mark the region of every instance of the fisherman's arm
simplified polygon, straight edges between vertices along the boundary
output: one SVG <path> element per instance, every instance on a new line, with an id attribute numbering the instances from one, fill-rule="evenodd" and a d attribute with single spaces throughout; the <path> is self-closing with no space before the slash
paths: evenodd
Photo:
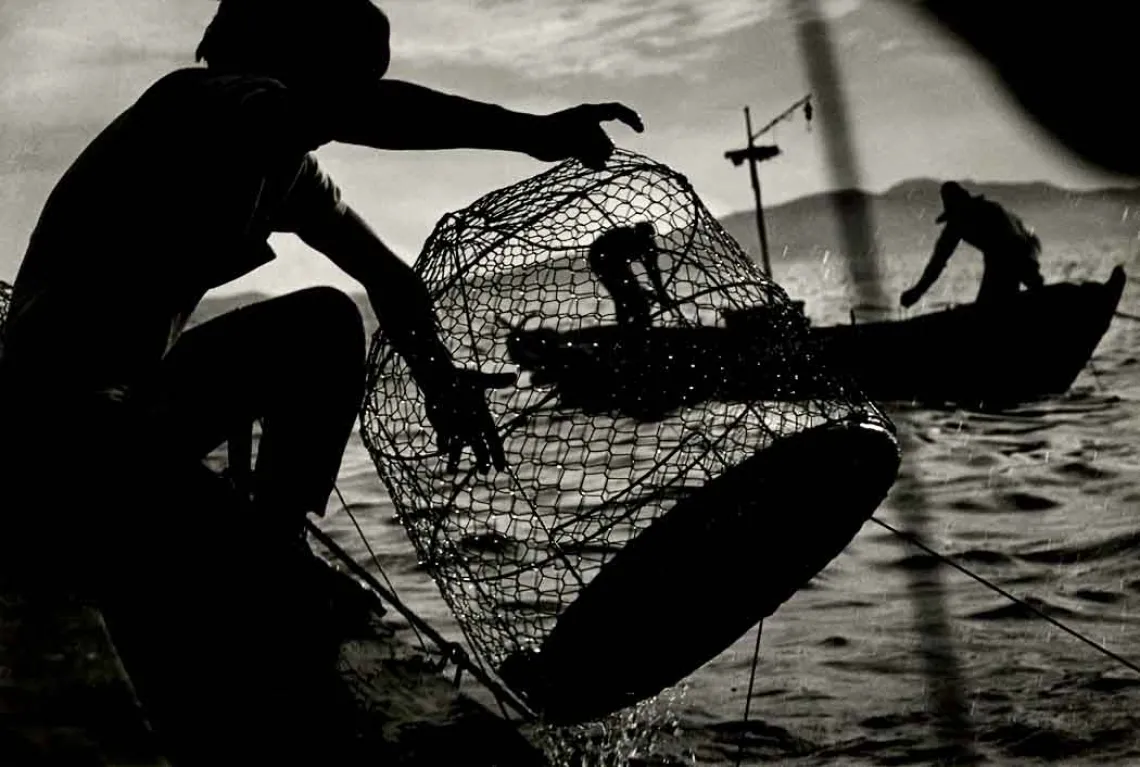
<path id="1" fill-rule="evenodd" d="M 643 255 L 642 261 L 643 267 L 653 287 L 658 300 L 662 306 L 666 306 L 671 305 L 672 301 L 664 285 L 660 264 L 660 252 L 654 249 Z"/>
<path id="2" fill-rule="evenodd" d="M 335 214 L 327 215 L 318 226 L 311 224 L 297 233 L 304 242 L 320 252 L 365 288 L 371 305 L 383 330 L 390 338 L 394 348 L 407 362 L 417 382 L 426 389 L 445 384 L 454 374 L 454 366 L 449 352 L 439 338 L 431 298 L 423 282 L 411 267 L 394 253 L 353 209 L 342 204 Z"/>
<path id="3" fill-rule="evenodd" d="M 574 157 L 590 167 L 603 167 L 614 146 L 599 123 L 619 120 L 640 133 L 643 129 L 642 121 L 633 110 L 619 103 L 584 104 L 547 115 L 525 113 L 447 93 L 404 81 L 383 79 L 370 84 L 365 92 L 356 89 L 350 94 L 329 93 L 324 96 L 325 102 L 316 107 L 323 125 L 323 132 L 330 140 L 388 150 L 480 149 L 519 152 L 543 161 L 558 161 Z"/>
<path id="4" fill-rule="evenodd" d="M 510 386 L 517 379 L 514 373 L 489 373 L 457 367 L 439 335 L 431 297 L 423 282 L 413 269 L 388 248 L 355 211 L 342 203 L 336 208 L 310 220 L 296 232 L 308 245 L 318 250 L 365 287 L 371 305 L 394 348 L 407 363 L 416 382 L 424 394 L 426 413 L 435 430 L 439 449 L 447 456 L 448 470 L 456 471 L 462 450 L 469 445 L 474 452 L 477 468 L 485 474 L 492 466 L 501 470 L 507 466 L 504 449 L 485 399 L 487 390 Z"/>
<path id="5" fill-rule="evenodd" d="M 940 276 L 948 261 L 960 242 L 960 234 L 948 223 L 939 236 L 930 259 L 922 274 L 916 284 L 902 294 L 901 302 L 904 307 L 908 307 L 918 301 L 921 297 Z"/>

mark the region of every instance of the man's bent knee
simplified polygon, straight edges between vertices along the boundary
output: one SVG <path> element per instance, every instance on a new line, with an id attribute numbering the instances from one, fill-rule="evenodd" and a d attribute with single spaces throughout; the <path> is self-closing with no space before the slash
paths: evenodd
<path id="1" fill-rule="evenodd" d="M 325 344 L 331 344 L 337 349 L 343 349 L 362 356 L 365 342 L 364 322 L 360 311 L 354 300 L 341 290 L 328 286 L 318 286 L 297 291 L 292 296 L 300 304 L 298 310 L 305 324 L 306 336 L 314 340 L 319 347 L 327 348 Z"/>

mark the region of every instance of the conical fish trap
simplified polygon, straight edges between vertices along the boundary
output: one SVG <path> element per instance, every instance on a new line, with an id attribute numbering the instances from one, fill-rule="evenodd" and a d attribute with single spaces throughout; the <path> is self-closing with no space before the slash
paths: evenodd
<path id="1" fill-rule="evenodd" d="M 480 660 L 546 721 L 568 723 L 594 719 L 661 692 L 721 652 L 808 582 L 851 541 L 893 484 L 900 459 L 892 425 L 854 386 L 827 368 L 813 350 L 805 317 L 706 211 L 684 176 L 645 158 L 619 150 L 602 172 L 570 162 L 491 194 L 441 219 L 415 265 L 434 298 L 440 330 L 458 364 L 488 372 L 521 371 L 516 387 L 490 393 L 490 406 L 509 461 L 508 470 L 481 476 L 470 463 L 450 476 L 408 367 L 379 330 L 369 352 L 370 382 L 362 416 L 362 435 L 422 563 L 429 569 Z"/>

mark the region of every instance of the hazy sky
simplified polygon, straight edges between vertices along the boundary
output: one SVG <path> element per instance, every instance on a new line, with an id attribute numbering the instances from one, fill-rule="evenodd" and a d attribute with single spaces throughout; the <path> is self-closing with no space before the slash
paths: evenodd
<path id="1" fill-rule="evenodd" d="M 392 0 L 378 3 L 390 14 L 393 32 L 392 76 L 524 110 L 551 111 L 583 101 L 622 100 L 642 113 L 647 131 L 639 135 L 617 124 L 610 131 L 617 145 L 646 154 L 686 174 L 715 216 L 752 206 L 747 170 L 731 166 L 722 153 L 744 143 L 742 107 L 748 103 L 759 125 L 808 92 L 785 0 Z M 217 5 L 211 0 L 2 0 L 0 14 L 0 279 L 11 279 L 49 189 L 89 139 L 157 77 L 175 67 L 194 65 L 193 49 Z M 911 176 L 952 177 L 981 180 L 1045 180 L 1076 188 L 1113 182 L 1080 165 L 1028 121 L 964 48 L 908 9 L 906 0 L 822 0 L 831 21 L 848 92 L 856 145 L 866 188 L 881 190 Z M 352 202 L 403 257 L 413 261 L 438 218 L 489 191 L 549 167 L 523 156 L 477 152 L 397 153 L 331 145 L 317 153 Z M 767 135 L 784 153 L 761 166 L 765 202 L 774 203 L 828 188 L 820 130 L 807 131 L 801 114 Z M 319 257 L 287 237 L 274 238 L 281 258 L 230 287 L 278 291 L 314 280 L 352 287 Z M 818 104 L 816 122 L 829 119 L 827 104 Z"/>

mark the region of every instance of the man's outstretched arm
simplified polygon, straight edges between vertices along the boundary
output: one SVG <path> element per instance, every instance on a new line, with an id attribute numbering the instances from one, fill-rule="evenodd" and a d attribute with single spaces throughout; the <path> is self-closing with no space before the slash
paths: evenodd
<path id="1" fill-rule="evenodd" d="M 307 104 L 305 108 L 316 109 L 320 133 L 333 141 L 389 150 L 487 149 L 524 153 L 542 161 L 552 162 L 575 158 L 592 168 L 601 168 L 613 150 L 613 145 L 600 123 L 617 120 L 640 132 L 645 128 L 635 111 L 619 103 L 584 104 L 546 115 L 524 113 L 402 81 L 381 79 L 361 89 L 345 92 L 331 91 L 318 97 L 320 104 Z"/>
<path id="2" fill-rule="evenodd" d="M 930 259 L 917 283 L 902 294 L 901 302 L 904 307 L 909 307 L 920 299 L 941 274 L 949 259 L 960 242 L 960 237 L 951 224 L 947 224 L 939 236 Z"/>

